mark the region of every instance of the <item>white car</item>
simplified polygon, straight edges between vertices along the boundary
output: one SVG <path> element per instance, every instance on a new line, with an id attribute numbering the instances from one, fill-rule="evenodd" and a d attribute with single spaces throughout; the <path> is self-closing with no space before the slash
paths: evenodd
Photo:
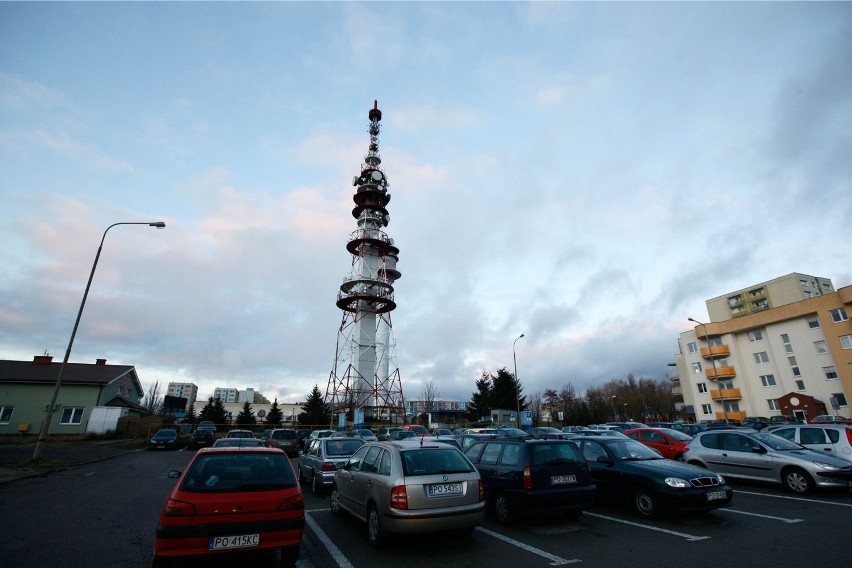
<path id="1" fill-rule="evenodd" d="M 852 461 L 852 427 L 839 424 L 793 424 L 774 428 L 769 432 L 811 449 Z"/>

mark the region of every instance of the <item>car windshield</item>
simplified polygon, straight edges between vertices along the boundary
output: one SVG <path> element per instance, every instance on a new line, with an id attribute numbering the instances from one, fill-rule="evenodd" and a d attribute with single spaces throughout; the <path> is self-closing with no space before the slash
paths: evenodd
<path id="1" fill-rule="evenodd" d="M 352 455 L 356 450 L 364 444 L 363 440 L 357 439 L 345 439 L 341 440 L 335 439 L 330 439 L 326 441 L 326 453 L 328 457 L 343 457 Z"/>
<path id="2" fill-rule="evenodd" d="M 467 459 L 455 448 L 448 447 L 446 448 L 413 449 L 401 452 L 403 471 L 404 475 L 410 476 L 444 474 L 455 473 L 467 473 L 475 470 Z"/>
<path id="3" fill-rule="evenodd" d="M 756 434 L 752 434 L 754 438 L 765 444 L 774 450 L 784 451 L 795 450 L 800 450 L 804 449 L 803 446 L 771 433 L 760 433 Z"/>
<path id="4" fill-rule="evenodd" d="M 630 439 L 625 439 L 609 443 L 606 445 L 618 460 L 650 460 L 663 459 L 660 455 L 652 449 L 640 443 Z"/>
<path id="5" fill-rule="evenodd" d="M 161 430 L 156 433 L 154 437 L 158 439 L 168 439 L 177 437 L 177 432 L 174 430 Z"/>
<path id="6" fill-rule="evenodd" d="M 660 428 L 660 430 L 670 437 L 675 440 L 682 441 L 688 441 L 692 439 L 692 436 L 680 431 L 672 429 L 666 428 Z"/>
<path id="7" fill-rule="evenodd" d="M 373 432 L 371 430 L 365 429 L 361 429 L 357 430 L 357 433 L 362 436 L 370 436 L 368 437 L 374 436 Z"/>
<path id="8" fill-rule="evenodd" d="M 180 485 L 181 490 L 195 492 L 263 491 L 295 486 L 295 478 L 284 454 L 229 453 L 225 454 L 198 456 L 184 474 Z"/>
<path id="9" fill-rule="evenodd" d="M 222 438 L 214 441 L 214 447 L 263 447 L 263 442 L 257 439 L 243 438 Z"/>

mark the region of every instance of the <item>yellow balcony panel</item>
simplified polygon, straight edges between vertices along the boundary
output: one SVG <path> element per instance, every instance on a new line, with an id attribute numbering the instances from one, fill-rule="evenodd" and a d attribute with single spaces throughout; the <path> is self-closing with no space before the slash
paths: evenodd
<path id="1" fill-rule="evenodd" d="M 736 376 L 735 368 L 732 366 L 723 366 L 725 367 L 707 368 L 705 371 L 705 375 L 708 379 L 713 380 L 720 378 L 732 378 Z"/>
<path id="2" fill-rule="evenodd" d="M 727 389 L 722 389 L 720 393 L 719 389 L 710 391 L 711 392 L 711 396 L 714 401 L 725 400 L 739 400 L 742 398 L 741 393 L 739 388 L 729 388 Z"/>
<path id="3" fill-rule="evenodd" d="M 721 419 L 736 420 L 740 421 L 747 417 L 747 413 L 744 411 L 728 411 L 726 416 L 725 412 L 717 411 L 716 410 L 715 415 L 716 419 L 723 420 Z"/>
<path id="4" fill-rule="evenodd" d="M 730 356 L 730 351 L 729 346 L 725 344 L 715 345 L 700 348 L 700 352 L 703 358 L 706 359 L 726 357 Z"/>

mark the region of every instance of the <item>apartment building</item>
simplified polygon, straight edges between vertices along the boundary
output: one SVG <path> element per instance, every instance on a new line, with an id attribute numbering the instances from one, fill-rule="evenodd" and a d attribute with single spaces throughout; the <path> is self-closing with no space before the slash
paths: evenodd
<path id="1" fill-rule="evenodd" d="M 194 405 L 197 399 L 198 391 L 197 384 L 189 383 L 168 382 L 166 395 L 181 398 L 185 398 L 187 401 L 187 407 Z"/>
<path id="2" fill-rule="evenodd" d="M 216 399 L 220 399 L 224 403 L 235 403 L 239 401 L 239 397 L 240 391 L 235 388 L 224 388 L 218 387 L 214 389 L 213 398 Z"/>
<path id="3" fill-rule="evenodd" d="M 794 415 L 805 419 L 821 414 L 836 414 L 851 418 L 852 370 L 852 286 L 834 290 L 829 280 L 796 273 L 706 301 L 711 320 L 679 335 L 679 352 L 675 357 L 676 381 L 684 399 L 682 413 L 685 418 L 697 420 L 724 419 L 740 419 L 750 416 Z M 739 309 L 736 299 L 754 291 L 759 291 L 747 309 Z"/>

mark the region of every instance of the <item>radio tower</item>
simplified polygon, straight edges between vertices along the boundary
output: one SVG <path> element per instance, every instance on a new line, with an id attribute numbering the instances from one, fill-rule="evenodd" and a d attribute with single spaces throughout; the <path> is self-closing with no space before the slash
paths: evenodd
<path id="1" fill-rule="evenodd" d="M 396 307 L 393 284 L 401 275 L 397 268 L 399 250 L 383 230 L 389 223 L 387 207 L 391 197 L 387 180 L 381 168 L 378 143 L 382 114 L 374 100 L 374 107 L 368 112 L 370 144 L 359 174 L 353 178 L 353 186 L 357 186 L 352 213 L 358 228 L 350 235 L 346 248 L 352 256 L 351 269 L 339 289 L 336 305 L 343 311 L 333 368 L 330 374 L 325 398 L 336 415 L 346 413 L 357 429 L 366 422 L 405 422 L 404 403 L 401 381 L 396 363 L 395 344 L 392 333 L 391 313 Z"/>

